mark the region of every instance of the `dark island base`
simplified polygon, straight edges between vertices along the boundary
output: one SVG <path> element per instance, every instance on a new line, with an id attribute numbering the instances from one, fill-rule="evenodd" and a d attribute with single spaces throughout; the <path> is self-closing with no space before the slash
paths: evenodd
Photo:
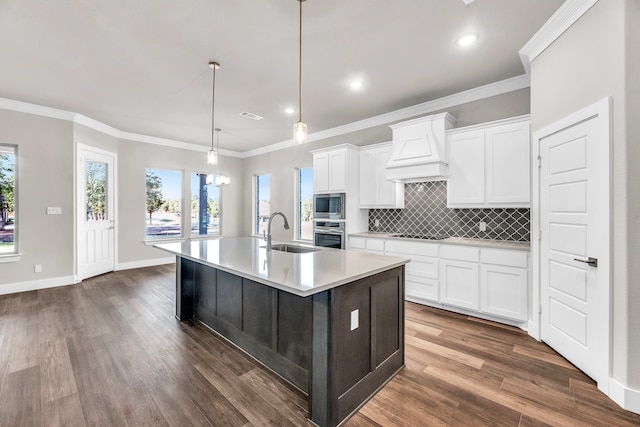
<path id="1" fill-rule="evenodd" d="M 319 426 L 336 426 L 347 418 L 368 400 L 404 366 L 404 265 L 307 297 L 302 297 L 183 258 L 177 258 L 176 316 L 181 320 L 194 320 L 199 321 L 230 341 L 309 395 L 309 418 Z M 352 314 L 355 310 L 358 324 L 352 331 Z"/>

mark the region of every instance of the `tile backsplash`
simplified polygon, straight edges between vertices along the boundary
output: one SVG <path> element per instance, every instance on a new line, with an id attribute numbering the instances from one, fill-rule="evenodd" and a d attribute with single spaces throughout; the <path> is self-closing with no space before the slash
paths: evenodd
<path id="1" fill-rule="evenodd" d="M 455 209 L 447 208 L 447 181 L 437 181 L 435 182 L 411 183 L 405 184 L 405 209 L 371 209 L 369 216 L 369 231 L 430 235 L 443 235 L 449 237 L 462 237 L 501 240 L 530 241 L 530 209 L 526 208 L 484 209 Z M 483 232 L 479 231 L 478 225 L 480 221 L 486 222 L 488 228 Z M 379 220 L 379 226 L 375 226 L 375 220 Z"/>

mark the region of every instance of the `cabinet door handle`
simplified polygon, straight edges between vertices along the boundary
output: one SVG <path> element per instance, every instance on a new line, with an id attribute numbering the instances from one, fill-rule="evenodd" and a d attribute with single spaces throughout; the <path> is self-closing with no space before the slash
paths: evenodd
<path id="1" fill-rule="evenodd" d="M 598 259 L 596 258 L 590 257 L 586 260 L 581 259 L 577 258 L 574 258 L 574 260 L 580 262 L 585 263 L 592 267 L 597 267 L 598 265 Z"/>

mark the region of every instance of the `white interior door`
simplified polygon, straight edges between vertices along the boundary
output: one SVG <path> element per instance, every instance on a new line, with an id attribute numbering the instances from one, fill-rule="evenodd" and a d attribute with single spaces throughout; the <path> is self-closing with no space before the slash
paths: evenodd
<path id="1" fill-rule="evenodd" d="M 606 391 L 609 374 L 610 325 L 609 234 L 610 184 L 609 169 L 609 120 L 608 99 L 574 115 L 558 124 L 541 131 L 535 139 L 539 142 L 540 164 L 539 178 L 540 258 L 541 333 L 542 339 L 597 382 L 599 387 Z"/>
<path id="2" fill-rule="evenodd" d="M 77 193 L 77 232 L 78 242 L 77 246 L 78 274 L 80 280 L 115 270 L 115 208 L 114 203 L 116 154 L 78 144 L 77 157 L 78 184 Z"/>

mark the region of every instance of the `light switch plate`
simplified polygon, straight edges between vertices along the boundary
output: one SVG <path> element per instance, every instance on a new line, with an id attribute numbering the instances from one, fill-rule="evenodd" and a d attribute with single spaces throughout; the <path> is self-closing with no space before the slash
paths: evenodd
<path id="1" fill-rule="evenodd" d="M 358 309 L 351 311 L 351 332 L 359 327 L 359 311 Z"/>
<path id="2" fill-rule="evenodd" d="M 62 211 L 61 207 L 47 207 L 47 215 L 61 215 Z"/>

